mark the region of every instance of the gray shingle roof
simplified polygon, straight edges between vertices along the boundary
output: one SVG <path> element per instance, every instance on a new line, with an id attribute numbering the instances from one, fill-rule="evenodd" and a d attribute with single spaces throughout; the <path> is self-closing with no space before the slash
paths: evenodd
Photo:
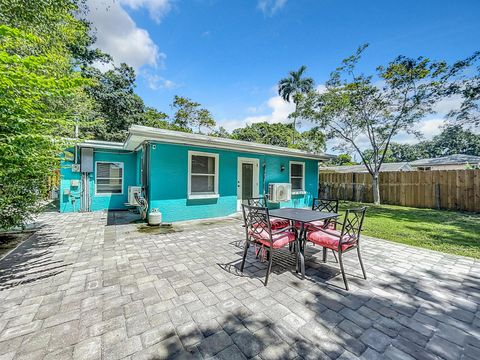
<path id="1" fill-rule="evenodd" d="M 320 167 L 320 171 L 329 171 L 343 173 L 354 173 L 352 172 L 360 173 L 369 172 L 363 164 L 361 165 L 335 166 Z M 380 170 L 382 172 L 406 171 L 413 170 L 409 163 L 405 162 L 399 162 L 395 163 L 383 163 Z"/>
<path id="2" fill-rule="evenodd" d="M 476 164 L 480 163 L 480 156 L 467 155 L 461 154 L 453 154 L 455 155 L 444 156 L 444 157 L 421 159 L 409 163 L 413 166 L 423 166 L 444 165 L 469 164 Z"/>

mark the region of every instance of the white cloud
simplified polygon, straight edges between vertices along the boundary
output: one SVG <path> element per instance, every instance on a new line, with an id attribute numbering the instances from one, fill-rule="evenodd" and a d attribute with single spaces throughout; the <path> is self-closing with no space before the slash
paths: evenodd
<path id="1" fill-rule="evenodd" d="M 260 112 L 261 110 L 262 112 L 263 106 L 261 105 L 259 106 L 253 106 L 247 107 L 246 112 L 251 114 L 255 114 Z"/>
<path id="2" fill-rule="evenodd" d="M 124 62 L 135 68 L 137 71 L 143 66 L 157 67 L 162 64 L 165 54 L 161 53 L 157 45 L 155 44 L 147 30 L 138 27 L 131 17 L 120 4 L 121 3 L 111 0 L 88 0 L 89 11 L 89 19 L 92 23 L 96 33 L 97 40 L 94 46 L 96 46 L 113 57 L 115 64 Z"/>
<path id="3" fill-rule="evenodd" d="M 147 83 L 150 89 L 154 90 L 163 89 L 171 90 L 180 87 L 180 84 L 178 84 L 173 81 L 164 78 L 156 74 L 152 74 L 146 73 L 144 75 L 147 81 Z"/>
<path id="4" fill-rule="evenodd" d="M 257 114 L 266 111 L 268 113 L 261 115 L 249 116 L 243 119 L 233 119 L 220 121 L 220 125 L 230 131 L 234 129 L 255 123 L 261 122 L 276 123 L 289 123 L 293 121 L 287 117 L 294 111 L 295 107 L 294 103 L 289 103 L 283 100 L 280 96 L 276 95 L 271 97 L 265 102 L 257 106 L 250 106 L 245 109 L 246 113 L 253 114 Z M 325 91 L 326 89 L 325 85 L 321 84 L 316 86 L 316 90 L 321 93 Z M 312 123 L 301 119 L 297 123 L 303 124 L 307 128 L 311 127 Z M 277 85 L 274 85 L 270 90 L 275 93 L 277 92 Z"/>
<path id="5" fill-rule="evenodd" d="M 294 104 L 286 102 L 279 96 L 275 96 L 268 99 L 266 103 L 267 107 L 271 110 L 271 114 L 253 116 L 247 117 L 244 122 L 251 123 L 263 122 L 274 123 L 281 123 L 292 122 L 288 117 L 294 110 Z"/>
<path id="6" fill-rule="evenodd" d="M 436 103 L 434 107 L 434 110 L 438 115 L 445 116 L 451 111 L 454 110 L 459 109 L 463 101 L 462 97 L 460 95 L 457 95 L 453 96 L 444 98 Z"/>
<path id="7" fill-rule="evenodd" d="M 237 119 L 220 121 L 220 125 L 226 128 L 228 131 L 254 123 L 264 122 L 273 123 L 287 123 L 293 121 L 287 116 L 294 111 L 294 104 L 285 102 L 280 96 L 272 96 L 265 103 L 255 107 L 251 106 L 245 110 L 250 113 L 255 113 L 266 107 L 269 109 L 269 113 L 263 115 L 249 116 L 243 119 Z"/>
<path id="8" fill-rule="evenodd" d="M 171 9 L 172 5 L 170 0 L 119 0 L 120 3 L 129 7 L 134 10 L 137 10 L 141 8 L 145 8 L 149 11 L 149 15 L 155 22 L 159 23 L 161 21 L 162 17 L 166 15 Z"/>
<path id="9" fill-rule="evenodd" d="M 287 1 L 288 0 L 258 0 L 257 4 L 257 8 L 262 11 L 264 15 L 268 16 L 272 16 L 278 11 L 282 9 L 285 5 Z"/>
<path id="10" fill-rule="evenodd" d="M 326 92 L 327 89 L 325 85 L 323 84 L 319 84 L 321 85 L 317 85 L 315 89 L 316 89 L 318 93 L 322 94 L 322 93 Z"/>
<path id="11" fill-rule="evenodd" d="M 428 140 L 432 139 L 436 135 L 441 133 L 446 122 L 445 118 L 432 118 L 430 119 L 425 119 L 421 121 L 415 125 L 416 130 L 423 134 L 423 139 Z M 419 139 L 412 135 L 405 132 L 401 132 L 401 133 L 394 137 L 393 140 L 394 142 L 406 144 L 414 144 L 419 142 Z"/>

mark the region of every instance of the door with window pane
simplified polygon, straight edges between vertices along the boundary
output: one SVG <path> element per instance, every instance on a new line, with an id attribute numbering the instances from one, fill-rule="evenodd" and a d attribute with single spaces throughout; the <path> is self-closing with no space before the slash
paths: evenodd
<path id="1" fill-rule="evenodd" d="M 247 203 L 247 199 L 257 197 L 259 196 L 259 160 L 252 158 L 238 158 L 238 168 L 237 191 L 237 210 L 241 211 L 241 203 Z"/>
<path id="2" fill-rule="evenodd" d="M 246 200 L 253 197 L 253 169 L 254 165 L 250 163 L 242 163 L 242 202 L 246 204 Z"/>

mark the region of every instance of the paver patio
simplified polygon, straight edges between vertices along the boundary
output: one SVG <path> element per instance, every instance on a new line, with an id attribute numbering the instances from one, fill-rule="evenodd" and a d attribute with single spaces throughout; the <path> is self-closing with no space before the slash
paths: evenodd
<path id="1" fill-rule="evenodd" d="M 480 261 L 395 244 L 381 240 L 364 238 L 362 252 L 369 279 L 363 281 L 355 253 L 346 253 L 345 261 L 351 289 L 347 293 L 331 252 L 327 264 L 322 264 L 320 248 L 309 247 L 307 253 L 307 279 L 301 281 L 293 269 L 294 259 L 286 250 L 278 256 L 267 288 L 263 286 L 265 267 L 250 252 L 244 276 L 238 272 L 242 251 L 243 229 L 239 220 L 213 221 L 188 227 L 184 231 L 165 234 L 144 233 L 137 231 L 138 224 L 120 225 L 123 214 L 92 213 L 44 214 L 39 219 L 45 225 L 38 233 L 0 263 L 0 359 L 155 359 L 176 358 L 259 359 L 322 358 L 409 359 L 480 359 Z"/>

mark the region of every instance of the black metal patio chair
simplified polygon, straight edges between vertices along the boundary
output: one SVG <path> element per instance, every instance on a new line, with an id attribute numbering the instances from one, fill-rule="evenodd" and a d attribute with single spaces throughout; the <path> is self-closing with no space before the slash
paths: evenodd
<path id="1" fill-rule="evenodd" d="M 245 246 L 240 271 L 243 272 L 248 250 L 252 243 L 255 247 L 256 253 L 261 252 L 261 259 L 268 258 L 268 265 L 264 285 L 267 286 L 269 275 L 271 271 L 274 251 L 292 243 L 297 243 L 298 240 L 296 228 L 292 226 L 275 230 L 272 230 L 272 227 L 268 208 L 264 207 L 251 206 L 242 204 L 242 209 L 245 226 L 246 236 Z M 297 250 L 296 255 L 296 266 L 298 271 L 298 264 L 299 254 Z M 299 250 L 299 245 L 295 247 Z"/>
<path id="2" fill-rule="evenodd" d="M 342 225 L 341 231 L 334 230 L 323 227 L 310 226 L 306 236 L 307 240 L 315 244 L 323 247 L 323 261 L 326 262 L 326 252 L 328 248 L 338 253 L 338 260 L 342 274 L 346 290 L 349 291 L 348 283 L 344 269 L 343 260 L 343 254 L 356 248 L 359 261 L 364 278 L 367 278 L 360 251 L 360 240 L 362 228 L 366 210 L 366 207 L 350 209 L 346 211 L 343 223 L 337 222 Z"/>
<path id="3" fill-rule="evenodd" d="M 338 213 L 339 201 L 338 199 L 318 198 L 314 198 L 312 204 L 312 210 L 315 211 L 327 212 L 334 213 Z M 320 220 L 305 224 L 304 227 L 305 231 L 309 231 L 309 227 L 313 225 L 318 228 L 328 228 L 332 230 L 336 230 L 337 219 L 332 219 L 326 221 Z M 324 247 L 323 254 L 323 261 L 326 262 L 327 251 Z M 301 229 L 301 224 L 297 222 L 295 225 L 298 231 Z M 334 252 L 333 252 L 336 261 L 338 261 Z"/>
<path id="4" fill-rule="evenodd" d="M 314 198 L 312 204 L 312 210 L 317 211 L 334 213 L 338 213 L 339 203 L 338 199 Z M 308 230 L 308 225 L 313 225 L 317 227 L 323 227 L 332 229 L 336 229 L 336 225 L 335 220 L 331 220 L 324 222 L 323 220 L 319 220 L 314 222 L 305 224 L 305 229 Z M 297 229 L 302 225 L 297 223 L 296 225 Z"/>
<path id="5" fill-rule="evenodd" d="M 272 229 L 276 230 L 290 226 L 290 222 L 289 220 L 272 217 L 270 217 L 270 221 Z M 253 198 L 249 198 L 248 197 L 247 202 L 249 206 L 263 207 L 267 208 L 267 200 L 266 195 L 262 197 Z"/>

